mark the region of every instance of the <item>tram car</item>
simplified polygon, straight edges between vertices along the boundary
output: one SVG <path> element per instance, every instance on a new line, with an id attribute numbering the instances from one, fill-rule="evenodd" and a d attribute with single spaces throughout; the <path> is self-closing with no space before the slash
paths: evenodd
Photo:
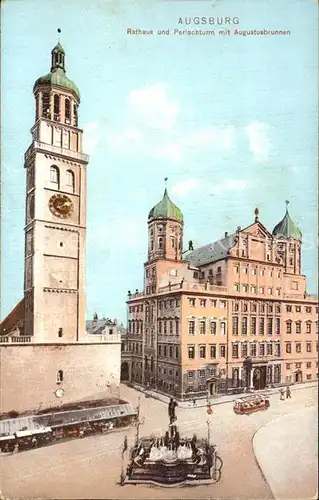
<path id="1" fill-rule="evenodd" d="M 7 452 L 13 452 L 15 446 L 16 440 L 15 436 L 7 434 L 7 435 L 0 436 L 0 452 L 6 453 Z"/>
<path id="2" fill-rule="evenodd" d="M 264 395 L 256 394 L 257 395 L 252 395 L 241 398 L 234 401 L 233 409 L 235 414 L 242 415 L 248 415 L 255 412 L 260 411 L 267 410 L 270 406 L 270 402 L 268 397 Z"/>

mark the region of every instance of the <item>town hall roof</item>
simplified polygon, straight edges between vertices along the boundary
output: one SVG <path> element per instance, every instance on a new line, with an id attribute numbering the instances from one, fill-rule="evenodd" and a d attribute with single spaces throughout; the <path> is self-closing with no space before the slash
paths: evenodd
<path id="1" fill-rule="evenodd" d="M 227 256 L 230 249 L 235 245 L 236 241 L 237 233 L 234 233 L 214 242 L 198 248 L 192 251 L 188 251 L 184 254 L 183 259 L 189 261 L 191 265 L 193 265 L 197 267 L 200 266 L 223 259 Z"/>

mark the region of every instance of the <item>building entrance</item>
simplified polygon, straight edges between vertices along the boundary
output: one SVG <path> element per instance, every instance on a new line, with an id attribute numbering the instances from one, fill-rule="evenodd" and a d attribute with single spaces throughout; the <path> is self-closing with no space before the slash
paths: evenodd
<path id="1" fill-rule="evenodd" d="M 253 376 L 253 386 L 255 390 L 261 390 L 265 389 L 266 385 L 266 367 L 258 367 L 254 369 Z"/>
<path id="2" fill-rule="evenodd" d="M 302 373 L 299 369 L 296 373 L 295 371 L 295 382 L 300 383 L 302 382 Z"/>
<path id="3" fill-rule="evenodd" d="M 216 381 L 210 381 L 209 380 L 208 385 L 209 394 L 212 396 L 216 395 L 217 392 Z"/>
<path id="4" fill-rule="evenodd" d="M 123 362 L 121 366 L 121 380 L 124 381 L 129 380 L 129 367 L 127 362 Z"/>

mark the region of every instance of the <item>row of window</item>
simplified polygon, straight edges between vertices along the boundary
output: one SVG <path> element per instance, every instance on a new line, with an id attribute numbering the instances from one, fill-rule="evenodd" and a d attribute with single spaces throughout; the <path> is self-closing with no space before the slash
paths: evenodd
<path id="1" fill-rule="evenodd" d="M 312 313 L 312 307 L 310 306 L 304 306 L 304 309 L 306 313 Z M 302 306 L 296 305 L 295 307 L 294 305 L 294 310 L 297 312 L 302 312 Z M 292 305 L 287 305 L 286 307 L 286 311 L 289 312 L 293 312 L 293 307 Z M 316 311 L 318 314 L 318 307 L 316 307 Z"/>
<path id="2" fill-rule="evenodd" d="M 161 374 L 166 375 L 173 376 L 174 372 L 175 373 L 175 377 L 179 377 L 179 371 L 177 370 L 168 369 L 164 367 L 159 367 L 158 369 L 158 373 Z"/>
<path id="3" fill-rule="evenodd" d="M 129 343 L 128 344 L 128 350 L 132 353 L 141 354 L 142 352 L 142 343 L 137 343 L 139 342 L 133 343 L 135 342 L 131 342 Z"/>
<path id="4" fill-rule="evenodd" d="M 203 298 L 197 299 L 193 297 L 189 297 L 188 299 L 190 307 L 195 307 L 199 304 L 200 307 L 218 307 L 222 309 L 227 309 L 227 301 L 223 300 L 209 299 Z M 281 312 L 281 304 L 272 304 L 258 303 L 252 302 L 254 303 L 250 303 L 250 308 L 252 312 L 257 312 L 258 308 L 260 313 L 265 313 L 266 309 L 268 313 L 272 313 L 274 310 L 277 314 Z M 235 312 L 240 311 L 240 303 L 241 305 L 241 310 L 245 312 L 248 311 L 249 306 L 249 302 L 233 302 L 232 307 Z M 290 305 L 286 305 L 286 312 L 292 312 L 294 307 L 295 312 L 302 312 L 302 306 L 298 305 L 294 306 Z M 303 306 L 304 311 L 307 313 L 312 313 L 312 306 Z M 318 314 L 318 307 L 316 307 L 316 311 Z M 268 289 L 271 291 L 272 295 L 272 289 Z M 242 286 L 248 286 L 247 284 Z M 265 293 L 262 290 L 261 293 Z M 261 287 L 262 289 L 265 287 Z"/>
<path id="5" fill-rule="evenodd" d="M 128 332 L 132 334 L 142 334 L 143 332 L 143 321 L 141 320 L 129 320 L 128 323 Z"/>
<path id="6" fill-rule="evenodd" d="M 249 274 L 257 276 L 257 274 L 259 274 L 259 276 L 265 276 L 266 272 L 266 268 L 260 268 L 258 273 L 258 268 L 256 267 L 250 267 L 246 264 L 241 267 L 238 265 L 233 266 L 234 273 L 238 274 L 241 272 L 244 274 L 248 275 Z M 268 269 L 268 276 L 271 278 L 275 276 L 278 278 L 282 278 L 282 274 L 281 270 L 275 271 L 272 269 Z"/>
<path id="7" fill-rule="evenodd" d="M 291 320 L 287 320 L 286 323 L 286 333 L 288 334 L 292 334 L 293 332 L 293 323 Z M 298 320 L 298 321 L 295 322 L 295 333 L 300 334 L 302 333 L 302 322 Z M 312 322 L 309 320 L 305 322 L 306 328 L 305 333 L 310 334 L 312 333 Z M 318 322 L 316 322 L 316 326 L 318 330 Z"/>
<path id="8" fill-rule="evenodd" d="M 195 376 L 197 372 L 199 379 L 200 378 L 204 378 L 208 376 L 216 376 L 217 374 L 217 369 L 216 367 L 212 367 L 207 370 L 199 370 L 197 371 L 191 370 L 187 372 L 188 379 L 195 379 Z M 221 371 L 220 369 L 220 375 L 225 374 L 225 370 L 223 368 Z"/>
<path id="9" fill-rule="evenodd" d="M 259 313 L 264 315 L 267 310 L 267 314 L 272 314 L 274 311 L 277 315 L 281 313 L 281 305 L 279 304 L 271 304 L 273 303 L 268 304 L 260 303 L 259 306 Z M 249 303 L 245 302 L 241 303 L 241 311 L 244 312 L 248 312 L 248 307 Z M 234 304 L 233 302 L 233 311 L 235 312 L 239 312 L 240 306 L 239 302 L 235 302 Z M 256 313 L 257 313 L 257 303 L 253 302 L 250 308 L 251 312 Z"/>
<path id="10" fill-rule="evenodd" d="M 129 306 L 129 313 L 136 312 L 143 312 L 143 304 L 137 304 L 139 305 Z"/>
<path id="11" fill-rule="evenodd" d="M 188 321 L 188 333 L 193 336 L 196 335 L 196 321 L 197 320 L 193 319 Z M 207 320 L 205 319 L 201 319 L 203 320 L 199 320 L 199 333 L 204 336 L 207 332 Z M 214 321 L 210 321 L 210 334 L 212 335 L 216 335 L 217 333 L 217 321 L 212 320 Z M 219 331 L 220 335 L 226 335 L 226 322 L 224 321 L 220 321 L 219 326 Z"/>
<path id="12" fill-rule="evenodd" d="M 225 358 L 226 356 L 226 344 L 219 344 L 219 346 L 215 344 L 209 344 L 208 348 L 209 352 L 209 355 L 210 359 L 216 359 L 217 357 L 217 347 L 219 347 L 219 354 L 218 358 Z M 207 355 L 207 345 L 203 344 L 198 346 L 198 353 L 199 359 L 206 359 Z M 188 352 L 188 359 L 195 359 L 195 345 L 190 344 L 187 346 Z"/>
<path id="13" fill-rule="evenodd" d="M 172 248 L 177 248 L 181 249 L 181 241 L 176 238 L 175 236 L 170 236 L 172 237 L 167 238 L 167 244 L 169 241 L 171 249 Z M 164 237 L 161 236 L 157 238 L 157 247 L 159 250 L 163 250 L 164 248 Z M 155 239 L 151 238 L 150 243 L 150 250 L 153 251 L 154 249 L 154 240 Z"/>
<path id="14" fill-rule="evenodd" d="M 302 363 L 300 362 L 298 362 L 294 364 L 295 368 L 299 368 L 299 370 L 302 366 Z M 286 363 L 286 369 L 288 369 L 288 370 L 293 368 L 293 364 L 291 363 Z M 311 369 L 312 367 L 312 362 L 306 362 L 306 367 L 307 369 Z M 316 362 L 316 367 L 318 367 L 318 362 Z"/>
<path id="15" fill-rule="evenodd" d="M 60 172 L 59 168 L 55 165 L 50 166 L 50 182 L 56 184 L 56 189 L 60 189 Z M 74 172 L 71 170 L 67 170 L 66 173 L 66 181 L 65 183 L 67 187 L 73 189 L 74 192 L 75 183 L 75 179 Z"/>
<path id="16" fill-rule="evenodd" d="M 49 119 L 52 119 L 50 101 L 50 97 L 51 97 L 49 93 L 43 93 L 42 98 L 42 117 Z M 61 95 L 55 94 L 53 98 L 53 119 L 57 121 L 61 121 Z M 71 102 L 68 98 L 64 98 L 64 118 L 66 124 L 71 124 Z M 73 107 L 73 120 L 72 125 L 77 127 L 78 123 L 78 111 L 77 106 L 74 102 Z"/>
<path id="17" fill-rule="evenodd" d="M 166 346 L 168 345 L 158 345 L 158 356 L 161 357 L 167 357 L 172 358 L 179 359 L 179 346 L 177 345 L 173 346 L 173 345 Z"/>
<path id="18" fill-rule="evenodd" d="M 159 301 L 159 308 L 160 310 L 165 309 L 177 307 L 179 307 L 180 303 L 180 298 L 171 298 L 173 299 L 168 299 L 164 301 Z"/>
<path id="19" fill-rule="evenodd" d="M 302 353 L 302 343 L 298 342 L 296 342 L 295 345 L 295 352 L 298 353 Z M 292 353 L 292 343 L 290 342 L 286 342 L 286 353 Z M 312 351 L 312 343 L 310 342 L 306 342 L 306 351 L 307 353 L 311 353 Z M 318 344 L 316 344 L 316 348 L 318 352 Z"/>
<path id="20" fill-rule="evenodd" d="M 158 333 L 161 334 L 179 335 L 179 319 L 171 320 L 163 320 L 159 319 L 158 322 Z"/>
<path id="21" fill-rule="evenodd" d="M 264 335 L 266 330 L 268 335 L 273 335 L 274 331 L 278 335 L 280 335 L 281 322 L 280 318 L 266 317 L 268 318 L 259 317 L 258 327 L 258 331 L 259 335 Z M 232 334 L 236 336 L 239 335 L 239 316 L 233 316 L 232 321 Z M 241 335 L 248 335 L 248 317 L 244 315 L 241 319 Z M 250 335 L 257 335 L 257 317 L 250 317 Z"/>
<path id="22" fill-rule="evenodd" d="M 208 307 L 218 307 L 221 309 L 226 309 L 227 307 L 227 301 L 225 300 L 221 300 L 217 301 L 216 299 L 209 299 Z M 189 306 L 194 307 L 196 307 L 198 298 L 190 297 L 188 298 Z M 206 307 L 207 301 L 207 299 L 199 299 L 199 303 L 200 307 Z"/>
<path id="23" fill-rule="evenodd" d="M 241 291 L 247 293 L 250 291 L 251 294 L 257 294 L 257 290 L 259 294 L 265 294 L 265 287 L 263 286 L 258 287 L 254 285 L 250 285 L 250 289 L 248 284 L 244 284 L 240 286 L 240 284 L 236 283 L 233 284 L 233 289 L 236 293 Z M 275 295 L 277 296 L 281 296 L 281 289 L 282 288 L 279 287 L 275 288 Z M 273 287 L 268 287 L 267 290 L 268 295 L 273 295 L 274 291 Z"/>
<path id="24" fill-rule="evenodd" d="M 188 300 L 190 306 L 195 307 L 198 303 L 200 307 L 218 307 L 222 309 L 227 309 L 227 301 L 223 300 L 209 299 L 204 298 L 198 299 L 189 296 Z M 259 304 L 259 312 L 263 313 L 267 310 L 268 313 L 272 313 L 275 309 L 276 314 L 281 312 L 281 305 L 277 304 L 251 303 L 250 308 L 252 312 L 257 312 L 257 307 Z M 159 301 L 159 310 L 177 307 L 180 305 L 180 298 L 172 298 L 165 300 Z M 129 312 L 143 312 L 143 303 L 129 307 Z M 286 312 L 292 312 L 294 307 L 295 312 L 302 312 L 302 306 L 296 305 L 297 306 L 286 305 Z M 244 301 L 241 305 L 241 311 L 247 312 L 250 304 Z M 233 302 L 233 311 L 238 312 L 240 308 L 240 302 Z M 312 306 L 304 306 L 305 313 L 312 313 Z M 71 187 L 72 185 L 72 179 L 71 177 L 67 179 L 67 185 Z M 318 307 L 316 307 L 316 312 L 318 312 Z M 51 180 L 53 183 L 58 181 Z M 73 178 L 73 184 L 74 182 L 74 176 Z"/>

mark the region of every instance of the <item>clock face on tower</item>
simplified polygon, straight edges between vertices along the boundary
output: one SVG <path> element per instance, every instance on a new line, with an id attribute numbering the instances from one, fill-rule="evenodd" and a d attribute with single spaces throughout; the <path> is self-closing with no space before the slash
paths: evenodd
<path id="1" fill-rule="evenodd" d="M 66 219 L 66 218 L 70 217 L 74 209 L 74 206 L 72 201 L 68 196 L 60 194 L 56 194 L 51 197 L 49 201 L 49 206 L 51 213 L 57 217 Z"/>

